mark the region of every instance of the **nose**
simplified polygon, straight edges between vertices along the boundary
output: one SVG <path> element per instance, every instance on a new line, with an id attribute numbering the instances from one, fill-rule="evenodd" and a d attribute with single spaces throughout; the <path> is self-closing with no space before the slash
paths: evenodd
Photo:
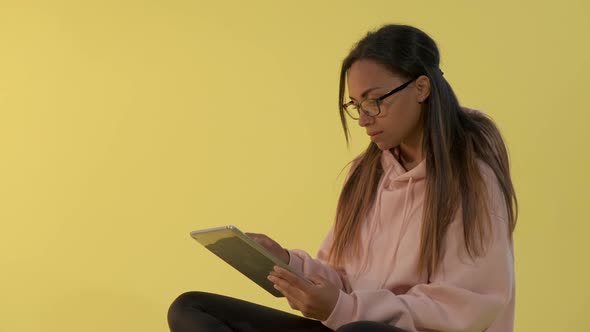
<path id="1" fill-rule="evenodd" d="M 359 117 L 358 122 L 361 127 L 365 127 L 370 124 L 371 124 L 374 119 L 373 118 L 373 117 L 366 115 L 365 112 L 361 111 L 359 113 Z"/>

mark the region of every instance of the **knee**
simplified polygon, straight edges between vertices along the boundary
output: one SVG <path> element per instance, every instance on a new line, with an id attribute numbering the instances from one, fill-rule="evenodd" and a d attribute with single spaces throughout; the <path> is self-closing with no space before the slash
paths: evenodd
<path id="1" fill-rule="evenodd" d="M 372 331 L 376 332 L 383 331 L 392 332 L 397 331 L 404 332 L 392 326 L 386 324 L 373 321 L 358 321 L 346 324 L 337 329 L 336 332 L 363 332 Z"/>
<path id="2" fill-rule="evenodd" d="M 179 322 L 183 320 L 183 316 L 187 313 L 187 309 L 194 306 L 193 304 L 197 301 L 197 299 L 201 296 L 202 292 L 190 291 L 192 292 L 186 292 L 177 297 L 171 304 L 168 310 L 167 315 L 168 324 L 172 328 L 178 325 Z"/>
<path id="3" fill-rule="evenodd" d="M 372 322 L 364 321 L 356 321 L 358 322 L 354 322 L 346 324 L 337 329 L 336 332 L 359 332 L 368 330 L 368 327 L 370 327 Z"/>

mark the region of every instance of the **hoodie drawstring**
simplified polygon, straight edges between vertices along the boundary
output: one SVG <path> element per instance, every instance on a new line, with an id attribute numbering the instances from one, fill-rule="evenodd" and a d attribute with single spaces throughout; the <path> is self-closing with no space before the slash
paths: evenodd
<path id="1" fill-rule="evenodd" d="M 397 243 L 392 257 L 392 264 L 395 264 L 398 251 L 403 238 L 407 230 L 409 224 L 408 220 L 409 208 L 408 203 L 411 192 L 414 184 L 413 177 L 410 177 L 406 189 L 402 218 L 402 223 L 398 237 Z M 388 278 L 384 278 L 380 287 L 383 288 L 386 283 L 386 279 Z"/>
<path id="2" fill-rule="evenodd" d="M 408 204 L 409 194 L 411 190 L 413 183 L 413 177 L 410 177 L 409 182 L 406 189 L 406 193 L 404 203 L 403 214 L 402 223 L 402 227 L 404 226 L 407 218 L 408 208 Z"/>
<path id="3" fill-rule="evenodd" d="M 395 169 L 393 167 L 388 168 L 383 177 L 383 180 L 377 191 L 377 196 L 375 200 L 373 213 L 375 214 L 381 212 L 377 208 L 381 206 L 381 197 L 383 193 L 383 187 L 386 187 L 392 179 L 389 179 L 390 173 Z M 370 250 L 370 244 L 368 244 L 366 250 L 361 267 L 358 271 L 359 274 L 366 268 L 369 260 Z M 372 222 L 370 226 L 368 233 L 368 239 L 372 239 L 376 231 L 377 222 Z M 380 221 L 380 218 L 375 219 Z"/>

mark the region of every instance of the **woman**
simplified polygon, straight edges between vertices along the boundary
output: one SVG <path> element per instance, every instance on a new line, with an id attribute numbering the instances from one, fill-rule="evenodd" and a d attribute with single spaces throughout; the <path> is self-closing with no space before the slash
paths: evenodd
<path id="1" fill-rule="evenodd" d="M 168 317 L 171 331 L 472 331 L 513 332 L 515 287 L 512 235 L 516 221 L 517 203 L 510 175 L 507 151 L 497 127 L 482 113 L 462 108 L 439 67 L 439 53 L 435 42 L 423 32 L 413 27 L 401 25 L 388 25 L 366 35 L 352 50 L 342 63 L 339 100 L 340 116 L 347 141 L 349 137 L 346 113 L 367 131 L 371 142 L 365 151 L 354 160 L 339 199 L 335 222 L 321 246 L 316 260 L 302 250 L 287 250 L 263 234 L 248 234 L 311 280 L 313 284 L 304 283 L 294 275 L 279 268 L 268 277 L 286 297 L 291 307 L 302 312 L 305 318 L 239 300 L 201 292 L 191 292 L 181 295 L 171 306 Z M 347 83 L 350 101 L 344 97 Z"/>

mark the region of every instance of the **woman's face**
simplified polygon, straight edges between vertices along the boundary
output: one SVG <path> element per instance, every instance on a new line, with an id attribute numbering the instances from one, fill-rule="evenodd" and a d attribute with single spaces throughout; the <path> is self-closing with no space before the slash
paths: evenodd
<path id="1" fill-rule="evenodd" d="M 403 143 L 410 143 L 415 140 L 418 142 L 422 133 L 421 123 L 422 103 L 429 94 L 429 81 L 426 76 L 422 76 L 404 89 L 386 98 L 379 103 L 381 111 L 377 116 L 371 117 L 360 111 L 359 125 L 365 128 L 372 141 L 382 150 L 391 149 Z M 361 59 L 353 63 L 347 74 L 349 97 L 357 104 L 368 98 L 378 98 L 407 82 L 408 80 L 393 73 L 374 61 L 366 59 Z"/>

